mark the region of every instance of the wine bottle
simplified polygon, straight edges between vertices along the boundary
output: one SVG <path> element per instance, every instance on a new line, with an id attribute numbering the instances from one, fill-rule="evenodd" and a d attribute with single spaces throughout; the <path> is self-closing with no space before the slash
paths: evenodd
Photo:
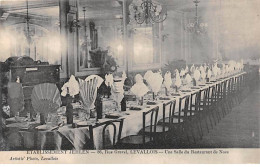
<path id="1" fill-rule="evenodd" d="M 71 97 L 67 97 L 68 99 L 66 107 L 66 114 L 67 120 L 67 124 L 73 124 L 73 107 L 71 103 L 72 102 Z"/>
<path id="2" fill-rule="evenodd" d="M 126 101 L 125 97 L 124 97 L 121 102 L 121 111 L 126 111 Z"/>

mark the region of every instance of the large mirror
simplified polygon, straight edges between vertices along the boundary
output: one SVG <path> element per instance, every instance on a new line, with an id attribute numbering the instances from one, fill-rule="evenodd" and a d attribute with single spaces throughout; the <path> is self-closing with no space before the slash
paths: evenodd
<path id="1" fill-rule="evenodd" d="M 90 1 L 82 0 L 78 0 L 79 4 L 78 15 L 80 22 L 81 27 L 78 30 L 78 64 L 78 68 L 79 72 L 87 70 L 96 69 L 101 67 L 104 56 L 111 56 L 115 59 L 118 66 L 121 67 L 125 65 L 124 59 L 123 44 L 123 24 L 122 13 L 123 7 L 121 1 L 114 0 Z"/>
<path id="2" fill-rule="evenodd" d="M 160 47 L 158 25 L 154 25 L 150 26 L 143 26 L 137 27 L 133 29 L 133 65 L 136 66 L 141 66 L 147 64 L 156 64 L 160 62 Z"/>
<path id="3" fill-rule="evenodd" d="M 5 17 L 1 19 L 2 25 L 1 23 L 0 39 L 1 43 L 0 47 L 1 59 L 0 61 L 4 61 L 9 57 L 28 56 L 35 60 L 35 61 L 39 60 L 43 62 L 48 62 L 51 64 L 61 64 L 61 54 L 60 35 L 59 12 L 59 0 L 49 1 L 39 1 L 23 0 L 11 1 L 5 0 L 1 2 L 0 10 Z"/>

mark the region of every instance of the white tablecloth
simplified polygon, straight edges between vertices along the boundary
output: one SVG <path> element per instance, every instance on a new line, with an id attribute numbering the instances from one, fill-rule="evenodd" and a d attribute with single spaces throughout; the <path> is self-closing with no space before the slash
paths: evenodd
<path id="1" fill-rule="evenodd" d="M 38 149 L 44 149 L 49 148 L 46 146 L 53 146 L 53 148 L 58 150 L 62 149 L 62 145 L 65 140 L 69 141 L 73 147 L 73 149 L 79 150 L 84 148 L 84 147 L 89 140 L 90 136 L 88 127 L 76 128 L 72 128 L 71 125 L 66 125 L 54 131 L 38 131 L 37 134 L 31 132 L 25 131 L 19 131 L 19 128 L 9 128 L 13 130 L 10 130 L 7 134 L 9 145 L 14 147 L 18 147 L 23 144 L 26 150 L 28 148 L 32 148 L 37 144 Z M 143 112 L 144 112 L 153 108 L 159 106 L 158 120 L 162 119 L 163 115 L 163 104 L 170 100 L 162 101 L 158 100 L 156 105 L 150 105 L 148 109 L 146 106 L 143 110 L 137 111 L 129 110 L 125 111 L 128 115 L 123 116 L 124 122 L 122 132 L 122 137 L 131 135 L 135 135 L 142 129 L 143 123 L 142 118 L 143 120 Z M 192 91 L 184 93 L 180 92 L 180 96 L 167 96 L 172 100 L 176 100 L 176 105 L 175 112 L 178 112 L 179 106 L 179 99 L 187 95 L 191 95 L 193 93 L 201 90 L 213 85 L 215 85 L 226 80 L 230 79 L 231 77 L 226 78 L 210 84 L 206 84 L 198 89 L 189 89 Z M 95 129 L 93 133 L 94 138 L 94 145 L 96 149 L 102 149 L 102 127 L 99 127 Z M 106 137 L 112 141 L 112 134 L 113 130 L 109 127 L 106 133 Z M 231 76 L 236 78 L 237 76 L 245 74 L 245 72 L 244 72 Z M 149 125 L 149 121 L 147 118 L 147 125 Z M 166 116 L 169 114 L 166 110 Z M 105 120 L 99 120 L 104 122 Z M 202 84 L 201 82 L 197 84 Z M 35 140 L 37 141 L 35 145 Z M 195 98 L 192 99 L 195 100 Z"/>

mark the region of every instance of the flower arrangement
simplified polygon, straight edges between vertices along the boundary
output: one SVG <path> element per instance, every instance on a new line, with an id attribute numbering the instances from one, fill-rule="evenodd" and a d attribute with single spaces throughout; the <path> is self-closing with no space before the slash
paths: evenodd
<path id="1" fill-rule="evenodd" d="M 91 59 L 90 64 L 91 62 L 91 67 L 101 67 L 101 71 L 103 75 L 110 73 L 112 73 L 116 71 L 118 66 L 114 57 L 110 54 L 109 55 L 109 50 L 104 50 L 100 47 L 94 50 L 90 51 Z"/>

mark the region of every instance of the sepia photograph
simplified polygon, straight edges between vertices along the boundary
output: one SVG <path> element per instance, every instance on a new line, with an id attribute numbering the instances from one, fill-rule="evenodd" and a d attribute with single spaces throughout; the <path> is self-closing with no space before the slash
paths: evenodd
<path id="1" fill-rule="evenodd" d="M 260 84 L 259 80 L 260 50 L 260 0 L 0 0 L 0 163 L 84 163 L 161 163 L 210 163 L 247 163 L 260 164 Z"/>

